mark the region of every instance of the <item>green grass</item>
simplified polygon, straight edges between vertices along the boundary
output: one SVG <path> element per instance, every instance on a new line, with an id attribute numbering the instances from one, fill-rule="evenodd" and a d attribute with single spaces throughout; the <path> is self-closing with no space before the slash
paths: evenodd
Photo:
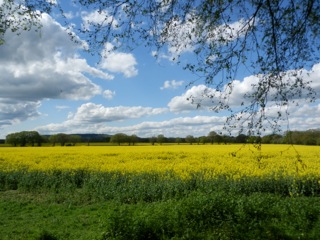
<path id="1" fill-rule="evenodd" d="M 240 181 L 232 181 L 225 177 L 212 180 L 205 180 L 201 174 L 196 174 L 190 179 L 186 181 L 178 178 L 169 173 L 165 179 L 156 174 L 146 174 L 94 173 L 81 170 L 73 171 L 31 172 L 21 170 L 16 172 L 0 172 L 0 239 L 95 239 L 99 240 L 106 239 L 317 239 L 320 234 L 320 191 L 317 177 L 313 180 L 282 178 L 275 180 L 271 177 L 262 179 L 244 178 Z"/>
<path id="2" fill-rule="evenodd" d="M 106 227 L 106 220 L 111 208 L 115 208 L 115 204 L 111 202 L 105 203 L 100 203 L 85 205 L 74 205 L 67 202 L 58 203 L 53 201 L 44 194 L 22 194 L 17 191 L 9 191 L 0 193 L 0 239 L 22 239 L 81 239 L 85 240 L 90 239 L 100 239 L 102 232 Z"/>

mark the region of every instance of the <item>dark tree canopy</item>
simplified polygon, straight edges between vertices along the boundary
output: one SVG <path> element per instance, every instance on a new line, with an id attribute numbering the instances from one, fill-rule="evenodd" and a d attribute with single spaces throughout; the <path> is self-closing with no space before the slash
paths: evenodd
<path id="1" fill-rule="evenodd" d="M 34 145 L 40 146 L 43 141 L 43 139 L 37 131 L 21 131 L 23 132 L 19 132 L 8 134 L 6 137 L 6 143 L 15 146 L 19 145 L 21 146 L 25 146 L 28 144 L 30 144 L 31 146 L 35 146 Z"/>
<path id="2" fill-rule="evenodd" d="M 110 138 L 110 142 L 115 143 L 119 145 L 121 145 L 121 143 L 130 143 L 130 137 L 127 135 L 123 133 L 118 133 L 114 135 Z"/>
<path id="3" fill-rule="evenodd" d="M 314 63 L 319 62 L 320 32 L 320 0 L 215 0 L 157 0 L 110 0 L 106 1 L 86 0 L 74 0 L 74 5 L 89 10 L 97 10 L 105 19 L 100 22 L 89 21 L 85 26 L 74 26 L 64 17 L 65 26 L 87 42 L 91 53 L 99 54 L 107 42 L 116 42 L 115 48 L 123 48 L 132 49 L 143 44 L 154 51 L 154 55 L 158 56 L 164 53 L 169 54 L 173 61 L 195 74 L 195 81 L 203 81 L 209 86 L 214 86 L 218 91 L 204 91 L 203 95 L 212 100 L 212 109 L 216 111 L 227 110 L 231 112 L 228 124 L 240 125 L 254 134 L 260 134 L 268 125 L 276 127 L 278 121 L 287 118 L 280 111 L 275 115 L 270 116 L 265 112 L 266 107 L 275 106 L 285 108 L 287 104 L 294 102 L 298 98 L 313 100 L 315 94 L 309 84 L 304 78 L 304 69 L 310 70 Z M 42 12 L 59 14 L 63 17 L 65 13 L 64 9 L 53 1 L 39 0 L 27 0 L 18 5 L 12 0 L 5 0 L 0 9 L 0 42 L 3 43 L 3 34 L 9 30 L 18 32 L 22 30 L 40 29 L 39 18 Z M 233 109 L 228 105 L 228 100 L 233 87 L 233 82 L 240 66 L 245 68 L 253 75 L 258 76 L 258 81 L 252 86 L 254 90 L 247 93 L 243 108 Z M 201 107 L 201 99 L 190 96 L 189 100 Z M 184 59 L 184 54 L 190 52 L 196 56 L 195 60 Z"/>

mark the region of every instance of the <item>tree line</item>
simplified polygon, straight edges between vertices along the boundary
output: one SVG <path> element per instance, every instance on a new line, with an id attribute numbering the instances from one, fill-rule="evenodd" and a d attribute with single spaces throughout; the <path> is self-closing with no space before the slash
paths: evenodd
<path id="1" fill-rule="evenodd" d="M 40 135 L 37 131 L 21 131 L 23 132 L 19 132 L 8 134 L 6 137 L 5 142 L 6 144 L 10 144 L 13 146 L 40 146 L 44 143 L 51 143 L 54 147 L 57 143 L 58 144 L 62 146 L 69 145 L 73 145 L 73 147 L 76 143 L 81 142 L 81 138 L 79 135 L 67 134 L 61 133 L 48 136 L 44 135 Z"/>
<path id="2" fill-rule="evenodd" d="M 237 143 L 268 144 L 286 144 L 309 145 L 320 145 L 320 129 L 318 130 L 296 131 L 289 131 L 282 135 L 280 134 L 271 134 L 263 136 L 251 136 L 243 134 L 239 134 L 238 136 L 234 136 L 219 134 L 213 131 L 212 131 L 206 136 L 195 137 L 192 135 L 188 135 L 185 137 L 175 137 L 177 138 L 170 137 L 166 137 L 162 134 L 148 138 L 140 138 L 135 135 L 131 136 L 121 133 L 113 135 L 110 139 L 110 142 L 120 145 L 123 144 L 133 145 L 137 142 L 147 142 L 149 141 L 152 145 L 156 144 L 160 145 L 164 143 L 189 144 L 224 144 Z"/>
<path id="3" fill-rule="evenodd" d="M 164 143 L 187 144 L 222 144 L 239 143 L 272 144 L 286 144 L 309 145 L 320 145 L 320 129 L 312 129 L 314 130 L 300 131 L 288 131 L 283 134 L 271 134 L 263 136 L 250 136 L 242 134 L 235 136 L 219 134 L 213 130 L 206 136 L 195 137 L 192 135 L 188 135 L 185 137 L 166 137 L 162 134 L 161 134 L 147 138 L 138 137 L 136 134 L 128 135 L 124 133 L 118 133 L 113 135 L 101 134 L 70 134 L 60 133 L 52 135 L 41 135 L 36 131 L 25 131 L 8 134 L 4 142 L 13 146 L 40 146 L 44 143 L 49 144 L 53 146 L 57 145 L 64 146 L 74 146 L 78 143 L 87 143 L 88 146 L 92 142 L 109 142 L 116 145 L 134 145 L 137 143 L 148 143 L 152 145 L 156 144 L 161 145 Z"/>

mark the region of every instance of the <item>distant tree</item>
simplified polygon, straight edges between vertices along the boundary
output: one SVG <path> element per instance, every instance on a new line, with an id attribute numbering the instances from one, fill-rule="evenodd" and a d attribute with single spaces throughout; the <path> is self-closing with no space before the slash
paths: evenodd
<path id="1" fill-rule="evenodd" d="M 69 135 L 68 138 L 68 142 L 71 142 L 72 145 L 75 146 L 77 142 L 78 143 L 81 142 L 81 137 L 78 135 Z"/>
<path id="2" fill-rule="evenodd" d="M 49 136 L 47 135 L 40 135 L 41 139 L 41 146 L 42 144 L 43 143 L 49 143 Z"/>
<path id="3" fill-rule="evenodd" d="M 222 135 L 221 138 L 221 143 L 227 144 L 228 143 L 234 143 L 235 142 L 235 138 L 233 136 L 227 135 Z"/>
<path id="4" fill-rule="evenodd" d="M 214 142 L 218 143 L 219 144 L 223 142 L 223 137 L 221 135 L 217 134 L 214 138 Z"/>
<path id="5" fill-rule="evenodd" d="M 151 145 L 154 145 L 157 140 L 158 139 L 154 136 L 153 136 L 149 138 L 149 143 L 150 141 Z"/>
<path id="6" fill-rule="evenodd" d="M 318 140 L 320 137 L 320 130 L 316 129 L 317 130 L 298 131 L 288 131 L 284 136 L 283 141 L 284 143 L 293 144 L 313 145 L 317 145 L 318 144 Z"/>
<path id="7" fill-rule="evenodd" d="M 58 143 L 57 135 L 55 133 L 54 135 L 50 135 L 48 141 L 49 139 L 49 142 L 53 145 L 51 146 L 55 146 L 56 143 Z"/>
<path id="8" fill-rule="evenodd" d="M 165 141 L 165 136 L 163 134 L 159 134 L 157 137 L 157 140 L 158 144 L 162 145 Z"/>
<path id="9" fill-rule="evenodd" d="M 207 141 L 211 143 L 211 144 L 216 143 L 221 144 L 219 143 L 223 142 L 223 137 L 216 132 L 215 131 L 211 131 L 208 135 L 207 137 Z"/>
<path id="10" fill-rule="evenodd" d="M 132 143 L 132 145 L 136 145 L 135 144 L 138 140 L 138 136 L 134 134 L 130 136 L 130 143 Z"/>
<path id="11" fill-rule="evenodd" d="M 218 134 L 214 131 L 210 131 L 208 135 L 208 139 L 211 144 L 213 144 L 215 142 L 216 138 L 216 137 Z"/>
<path id="12" fill-rule="evenodd" d="M 6 137 L 6 143 L 9 144 L 14 145 L 12 146 L 17 146 L 19 143 L 18 133 L 10 133 L 12 134 L 8 134 Z"/>
<path id="13" fill-rule="evenodd" d="M 123 143 L 127 143 L 125 142 L 129 143 L 129 139 L 127 135 L 123 133 L 118 133 L 114 135 L 110 138 L 110 142 L 118 144 L 119 146 Z"/>
<path id="14" fill-rule="evenodd" d="M 55 145 L 55 143 L 60 143 L 60 146 L 65 146 L 65 145 L 69 140 L 69 136 L 67 134 L 63 133 L 60 133 L 53 135 L 54 143 L 53 145 Z"/>
<path id="15" fill-rule="evenodd" d="M 266 135 L 261 138 L 261 143 L 268 144 L 275 144 L 282 143 L 283 139 L 283 136 L 279 134 L 268 134 L 270 135 Z"/>
<path id="16" fill-rule="evenodd" d="M 195 140 L 194 136 L 190 135 L 187 135 L 185 139 L 185 141 L 191 145 L 195 142 Z"/>
<path id="17" fill-rule="evenodd" d="M 204 136 L 202 136 L 198 138 L 198 144 L 201 143 L 202 144 L 206 144 L 208 141 L 208 137 Z"/>
<path id="18" fill-rule="evenodd" d="M 260 144 L 262 140 L 263 139 L 259 136 L 248 136 L 246 141 L 248 142 L 246 143 L 256 144 Z"/>
<path id="19" fill-rule="evenodd" d="M 317 145 L 317 139 L 315 138 L 310 137 L 312 138 L 307 138 L 305 142 L 303 143 L 306 145 Z"/>
<path id="20" fill-rule="evenodd" d="M 238 134 L 240 135 L 236 136 L 235 141 L 237 143 L 246 143 L 248 139 L 248 138 L 249 137 L 244 134 Z"/>
<path id="21" fill-rule="evenodd" d="M 286 131 L 283 137 L 283 143 L 286 144 L 292 144 L 292 142 L 291 138 L 292 132 L 290 131 Z"/>
<path id="22" fill-rule="evenodd" d="M 27 143 L 32 145 L 33 147 L 36 143 L 39 147 L 41 144 L 43 139 L 42 138 L 40 134 L 36 131 L 29 131 L 24 133 L 26 138 L 26 141 Z"/>
<path id="23" fill-rule="evenodd" d="M 175 144 L 176 143 L 179 145 L 182 141 L 183 140 L 179 137 L 178 136 L 175 140 Z"/>
<path id="24" fill-rule="evenodd" d="M 8 134 L 6 137 L 6 142 L 14 146 L 20 145 L 21 146 L 25 146 L 28 144 L 32 145 L 33 147 L 36 143 L 39 147 L 40 146 L 43 140 L 43 139 L 40 134 L 36 131 L 20 131 L 22 132 L 11 133 L 13 134 Z"/>
<path id="25" fill-rule="evenodd" d="M 22 147 L 26 146 L 27 142 L 27 132 L 25 131 L 21 131 L 23 132 L 18 132 L 17 134 L 19 145 Z"/>
<path id="26" fill-rule="evenodd" d="M 318 141 L 320 138 L 320 130 L 316 129 L 317 130 L 309 130 L 305 131 L 305 139 L 304 144 L 309 145 L 318 145 Z"/>

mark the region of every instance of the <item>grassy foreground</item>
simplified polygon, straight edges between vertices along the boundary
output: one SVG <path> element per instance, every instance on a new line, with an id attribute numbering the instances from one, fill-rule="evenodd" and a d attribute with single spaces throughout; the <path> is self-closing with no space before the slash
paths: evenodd
<path id="1" fill-rule="evenodd" d="M 319 189 L 315 189 L 316 183 L 295 182 L 296 196 L 290 196 L 293 182 L 288 179 L 281 179 L 276 181 L 256 179 L 245 179 L 235 181 L 222 177 L 212 180 L 207 180 L 196 174 L 188 180 L 171 177 L 164 179 L 155 174 L 128 174 L 124 175 L 120 173 L 91 173 L 80 171 L 57 171 L 49 175 L 42 172 L 26 172 L 6 173 L 1 175 L 0 210 L 0 239 L 317 239 L 320 234 L 320 210 Z"/>
<path id="2" fill-rule="evenodd" d="M 123 171 L 122 162 L 129 159 L 119 160 L 120 170 L 100 171 L 88 168 L 49 168 L 29 169 L 24 165 L 10 164 L 4 153 L 0 158 L 0 193 L 0 239 L 139 239 L 317 239 L 320 235 L 320 176 L 316 174 L 279 174 L 275 171 L 253 174 L 242 174 L 239 179 L 239 171 L 222 172 L 208 176 L 208 171 L 189 171 L 188 176 L 174 168 L 170 171 Z M 162 147 L 157 154 L 145 155 L 145 160 L 160 164 L 174 161 L 172 148 L 169 156 Z M 35 149 L 33 155 L 16 154 L 18 159 L 34 158 L 38 165 L 45 160 L 43 155 L 39 159 Z M 181 163 L 187 161 L 189 153 L 184 149 L 176 155 Z M 263 165 L 267 168 L 266 161 L 272 161 L 270 157 L 257 163 L 256 168 L 261 169 Z M 117 154 L 108 153 L 107 157 L 112 160 L 116 155 L 122 159 L 121 151 L 117 150 Z M 202 166 L 212 158 L 206 152 L 204 160 L 200 161 Z M 316 165 L 308 164 L 311 173 L 319 171 Z M 309 147 L 308 155 L 317 156 L 317 147 L 312 155 Z M 190 169 L 201 169 L 192 162 Z M 49 155 L 56 161 L 59 158 Z M 245 161 L 239 158 L 235 157 L 237 161 Z M 203 152 L 199 152 L 199 156 L 203 156 Z M 56 148 L 59 152 L 63 148 Z M 226 157 L 228 162 L 232 159 Z M 225 165 L 230 167 L 230 162 Z"/>

